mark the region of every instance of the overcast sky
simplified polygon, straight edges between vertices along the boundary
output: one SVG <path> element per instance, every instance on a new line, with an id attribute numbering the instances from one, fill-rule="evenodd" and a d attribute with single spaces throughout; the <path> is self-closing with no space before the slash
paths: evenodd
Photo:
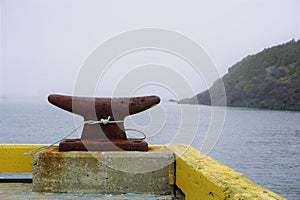
<path id="1" fill-rule="evenodd" d="M 133 0 L 107 1 L 95 0 L 1 0 L 1 96 L 36 96 L 45 97 L 50 93 L 62 93 L 71 94 L 78 74 L 83 63 L 94 49 L 104 41 L 122 32 L 145 27 L 154 27 L 176 31 L 190 38 L 199 44 L 207 53 L 215 65 L 220 75 L 224 75 L 229 67 L 249 54 L 254 54 L 268 47 L 283 43 L 293 39 L 299 39 L 300 7 L 299 0 L 199 0 L 190 1 L 170 0 L 153 0 L 149 1 Z M 177 58 L 171 58 L 167 55 L 149 51 L 144 54 L 152 55 L 155 63 L 170 63 L 180 63 Z M 206 88 L 196 78 L 191 75 L 191 82 L 198 92 Z M 135 65 L 135 58 L 131 56 L 120 65 Z M 139 65 L 144 62 L 138 55 Z M 182 74 L 190 72 L 187 70 Z"/>

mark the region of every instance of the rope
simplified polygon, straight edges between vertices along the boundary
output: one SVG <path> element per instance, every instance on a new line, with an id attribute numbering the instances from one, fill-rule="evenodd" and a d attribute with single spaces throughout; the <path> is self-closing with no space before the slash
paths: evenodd
<path id="1" fill-rule="evenodd" d="M 107 119 L 102 119 L 102 117 L 99 121 L 91 120 L 84 121 L 84 124 L 91 124 L 89 125 L 97 124 L 101 124 L 105 125 L 111 123 L 122 123 L 125 121 L 110 121 L 111 117 L 109 115 Z"/>
<path id="2" fill-rule="evenodd" d="M 27 156 L 37 153 L 41 151 L 49 148 L 60 142 L 65 139 L 71 135 L 84 125 L 86 123 L 83 123 L 77 127 L 72 131 L 61 139 L 47 146 L 43 146 L 30 151 L 23 154 L 23 155 Z"/>
<path id="3" fill-rule="evenodd" d="M 112 123 L 123 123 L 123 121 L 110 121 L 111 117 L 109 115 L 107 119 L 102 119 L 102 117 L 99 121 L 91 120 L 84 121 L 81 125 L 78 126 L 73 130 L 65 136 L 59 140 L 47 146 L 43 146 L 30 151 L 23 154 L 23 155 L 28 156 L 37 153 L 41 151 L 49 148 L 53 146 L 70 136 L 80 128 L 86 124 L 91 124 L 89 125 L 97 124 L 101 124 L 106 125 Z M 146 135 L 142 132 L 135 129 L 125 129 L 125 131 L 127 130 L 131 131 L 135 131 L 143 134 L 143 138 L 129 138 L 132 140 L 144 140 L 146 137 Z"/>

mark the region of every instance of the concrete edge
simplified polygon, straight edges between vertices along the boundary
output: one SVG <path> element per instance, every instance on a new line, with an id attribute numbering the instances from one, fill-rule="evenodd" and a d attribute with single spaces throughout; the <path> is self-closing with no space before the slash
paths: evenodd
<path id="1" fill-rule="evenodd" d="M 244 175 L 226 166 L 206 155 L 201 153 L 200 151 L 188 145 L 172 144 L 165 146 L 176 154 L 176 179 L 175 183 L 184 194 L 186 199 L 196 200 L 205 199 L 209 200 L 222 199 L 231 199 L 235 200 L 250 199 L 280 200 L 283 200 L 284 198 L 266 188 L 252 182 Z"/>
<path id="2" fill-rule="evenodd" d="M 200 199 L 250 199 L 248 198 L 259 199 L 277 200 L 286 199 L 279 195 L 263 187 L 252 182 L 243 174 L 239 173 L 204 154 L 189 145 L 177 144 L 169 144 L 165 145 L 150 145 L 150 148 L 159 149 L 162 147 L 166 147 L 176 154 L 176 174 L 169 174 L 170 178 L 170 184 L 174 184 L 174 175 L 175 177 L 175 183 L 185 194 L 187 199 L 191 199 L 195 200 Z M 48 144 L 0 144 L 0 157 L 1 163 L 0 168 L 0 172 L 32 172 L 32 160 L 33 156 L 24 156 L 23 154 L 34 149 L 47 145 Z"/>

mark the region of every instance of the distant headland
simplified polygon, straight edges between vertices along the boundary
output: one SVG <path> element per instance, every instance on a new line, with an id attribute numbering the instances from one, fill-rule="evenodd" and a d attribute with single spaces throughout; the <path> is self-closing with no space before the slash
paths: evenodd
<path id="1" fill-rule="evenodd" d="M 211 105 L 210 93 L 212 94 L 216 94 L 216 98 L 223 98 L 217 96 L 217 91 L 222 80 L 225 86 L 227 101 L 227 106 L 231 106 L 257 108 L 283 110 L 291 110 L 300 111 L 300 41 L 292 40 L 284 44 L 265 49 L 257 54 L 248 56 L 243 59 L 229 68 L 228 73 L 224 75 L 221 79 L 216 80 L 210 88 L 191 98 L 183 99 L 179 101 L 179 103 L 186 104 L 198 104 Z"/>

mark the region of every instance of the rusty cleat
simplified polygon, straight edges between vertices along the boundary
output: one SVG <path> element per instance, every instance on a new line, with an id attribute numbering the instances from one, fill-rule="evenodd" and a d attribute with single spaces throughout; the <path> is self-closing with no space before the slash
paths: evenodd
<path id="1" fill-rule="evenodd" d="M 104 124 L 89 124 L 85 123 L 83 129 L 81 139 L 66 139 L 60 142 L 59 147 L 59 151 L 116 151 L 120 150 L 135 151 L 148 151 L 148 144 L 144 141 L 140 140 L 128 139 L 126 135 L 123 121 L 125 117 L 130 115 L 144 111 L 159 103 L 160 102 L 160 98 L 156 96 L 149 96 L 126 98 L 102 98 L 80 97 L 53 94 L 48 96 L 48 101 L 52 104 L 67 111 L 83 116 L 85 121 L 89 120 L 98 121 L 110 118 L 110 123 Z"/>

